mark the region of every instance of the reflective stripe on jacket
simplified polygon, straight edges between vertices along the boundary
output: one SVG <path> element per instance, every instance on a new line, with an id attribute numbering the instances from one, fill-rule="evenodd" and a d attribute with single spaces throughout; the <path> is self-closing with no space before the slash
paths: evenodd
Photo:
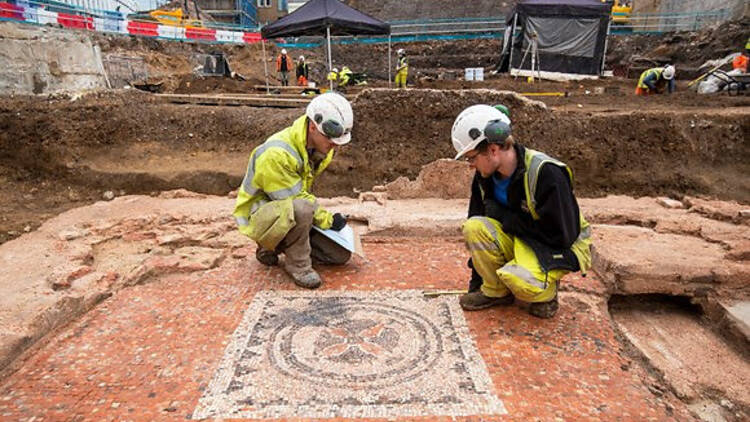
<path id="1" fill-rule="evenodd" d="M 250 155 L 247 170 L 238 194 L 233 214 L 241 233 L 249 236 L 253 231 L 252 222 L 250 216 L 266 203 L 291 198 L 296 199 L 301 198 L 313 203 L 317 200 L 310 192 L 315 178 L 324 171 L 333 158 L 334 150 L 330 151 L 317 168 L 313 171 L 307 151 L 307 116 L 301 116 L 289 127 L 270 136 L 268 140 L 254 149 Z M 314 213 L 313 224 L 323 229 L 330 229 L 333 219 L 332 214 L 319 206 Z"/>

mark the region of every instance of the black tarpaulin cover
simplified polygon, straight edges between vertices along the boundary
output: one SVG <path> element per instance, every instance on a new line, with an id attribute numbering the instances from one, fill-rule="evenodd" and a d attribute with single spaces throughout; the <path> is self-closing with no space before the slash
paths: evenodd
<path id="1" fill-rule="evenodd" d="M 520 0 L 516 5 L 512 13 L 508 15 L 506 20 L 511 23 L 516 12 L 534 15 L 534 16 L 555 15 L 602 17 L 608 17 L 612 6 L 611 2 L 603 2 L 598 0 Z"/>
<path id="2" fill-rule="evenodd" d="M 326 36 L 326 27 L 330 26 L 331 35 L 377 35 L 390 33 L 390 25 L 350 7 L 338 0 L 311 0 L 297 10 L 273 23 L 264 26 L 261 31 L 262 36 L 267 39 L 272 38 L 302 36 Z"/>
<path id="3" fill-rule="evenodd" d="M 500 69 L 506 71 L 510 68 L 515 69 L 530 69 L 531 61 L 531 52 L 524 56 L 532 40 L 536 36 L 541 71 L 565 73 L 597 75 L 600 73 L 605 53 L 607 31 L 612 3 L 598 0 L 565 0 L 561 1 L 543 0 L 520 0 L 507 19 L 508 28 L 502 52 Z M 513 24 L 518 31 L 511 39 Z"/>

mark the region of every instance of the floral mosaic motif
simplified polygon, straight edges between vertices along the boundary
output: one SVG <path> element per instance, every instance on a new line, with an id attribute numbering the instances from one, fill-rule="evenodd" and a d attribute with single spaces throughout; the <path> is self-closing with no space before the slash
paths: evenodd
<path id="1" fill-rule="evenodd" d="M 193 414 L 195 418 L 218 417 L 382 417 L 442 415 L 502 414 L 506 411 L 495 394 L 484 364 L 473 343 L 461 311 L 454 297 L 425 299 L 420 291 L 353 292 L 321 291 L 317 292 L 277 291 L 259 293 L 251 304 L 238 328 L 212 381 Z"/>
<path id="2" fill-rule="evenodd" d="M 324 330 L 315 342 L 315 353 L 331 361 L 343 361 L 349 363 L 362 363 L 366 361 L 371 362 L 379 357 L 392 357 L 391 349 L 397 346 L 399 339 L 398 331 L 387 323 L 369 319 L 361 320 L 344 321 Z"/>

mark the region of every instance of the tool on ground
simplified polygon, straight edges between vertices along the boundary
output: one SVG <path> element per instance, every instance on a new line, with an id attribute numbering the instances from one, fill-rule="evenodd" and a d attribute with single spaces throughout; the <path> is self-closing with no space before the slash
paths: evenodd
<path id="1" fill-rule="evenodd" d="M 460 295 L 468 293 L 469 292 L 465 289 L 460 289 L 456 290 L 440 290 L 428 291 L 424 291 L 423 294 L 426 297 L 434 297 L 446 295 Z"/>
<path id="2" fill-rule="evenodd" d="M 723 66 L 730 62 L 734 56 L 730 55 L 721 60 L 716 66 L 712 68 L 708 71 L 697 78 L 689 82 L 688 85 L 688 89 L 705 78 L 721 68 Z"/>

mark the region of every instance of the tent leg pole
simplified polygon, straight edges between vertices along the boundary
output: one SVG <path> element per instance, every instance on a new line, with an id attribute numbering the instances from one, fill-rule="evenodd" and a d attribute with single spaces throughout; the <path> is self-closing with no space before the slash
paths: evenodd
<path id="1" fill-rule="evenodd" d="M 270 96 L 270 92 L 268 76 L 267 60 L 266 56 L 265 43 L 264 39 L 262 39 L 263 59 L 265 75 L 265 82 L 268 96 L 269 94 Z"/>
<path id="2" fill-rule="evenodd" d="M 391 74 L 391 53 L 392 55 L 391 48 L 391 40 L 392 42 L 391 34 L 389 34 L 388 41 L 388 79 L 389 83 L 388 85 L 390 89 L 392 87 Z"/>
<path id="3" fill-rule="evenodd" d="M 514 16 L 514 18 L 510 35 L 510 41 L 509 39 L 510 45 L 509 66 L 509 75 L 512 74 L 512 62 L 514 46 L 514 40 L 516 28 L 517 20 L 517 12 Z"/>
<path id="4" fill-rule="evenodd" d="M 327 32 L 327 38 L 328 58 L 328 62 L 329 74 L 332 70 L 332 62 L 331 49 L 331 45 L 330 38 L 331 40 L 330 30 L 330 26 L 327 26 L 326 30 Z M 329 85 L 331 92 L 333 89 L 333 80 L 329 80 Z"/>
<path id="5" fill-rule="evenodd" d="M 601 69 L 600 76 L 603 75 L 604 70 L 605 66 L 606 56 L 608 44 L 608 40 L 610 35 L 611 22 L 611 18 L 608 22 L 607 27 L 607 34 L 605 38 L 603 55 L 602 60 L 602 64 Z"/>

